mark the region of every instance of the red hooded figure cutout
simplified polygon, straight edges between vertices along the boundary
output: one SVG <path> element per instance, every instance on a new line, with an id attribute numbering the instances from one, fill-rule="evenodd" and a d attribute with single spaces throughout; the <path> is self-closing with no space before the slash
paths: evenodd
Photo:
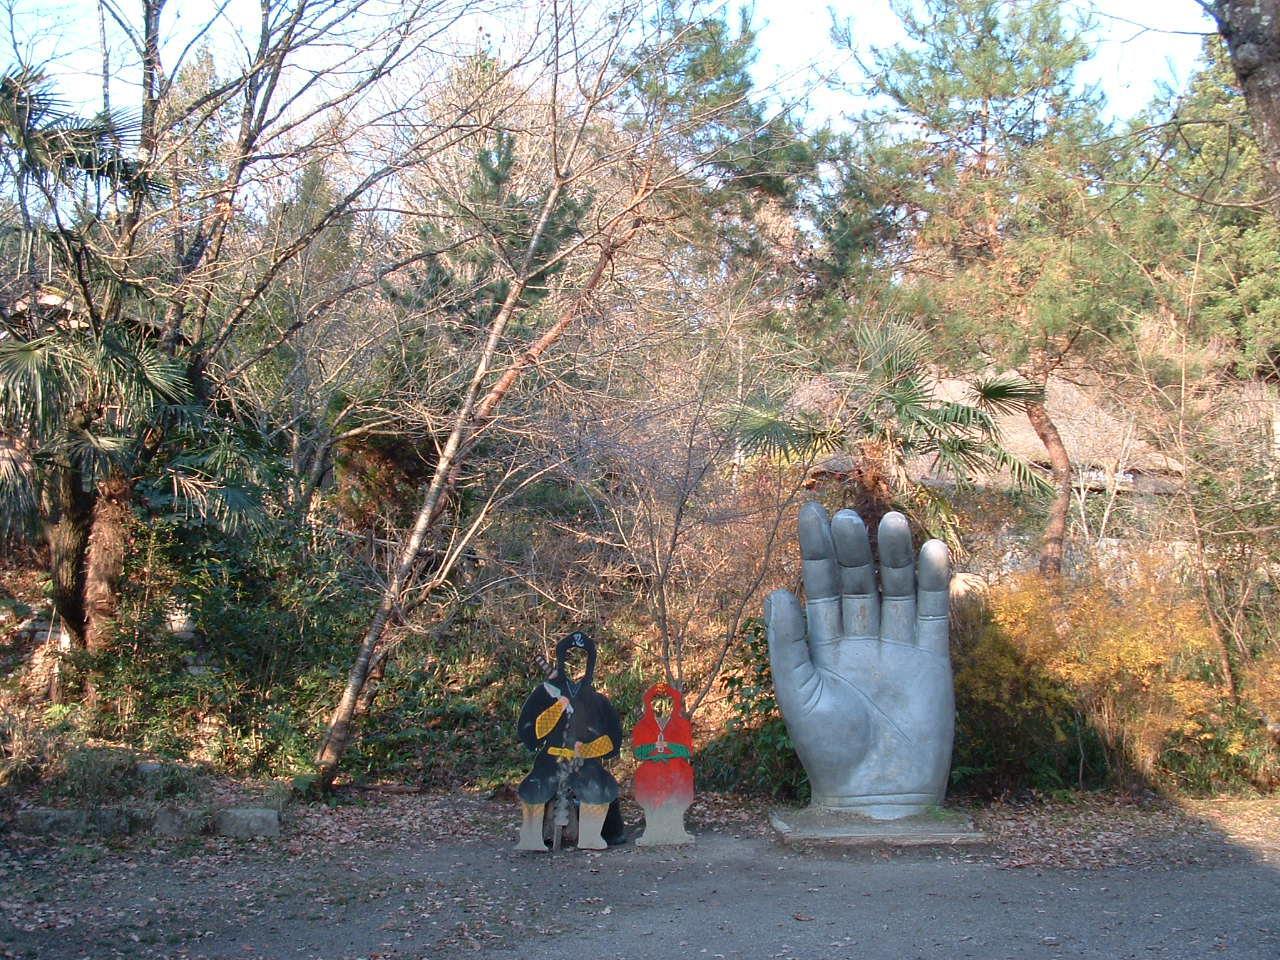
<path id="1" fill-rule="evenodd" d="M 658 682 L 644 694 L 644 714 L 632 732 L 633 753 L 639 762 L 635 776 L 635 798 L 645 812 L 646 823 L 644 832 L 637 842 L 640 846 L 686 843 L 694 838 L 685 831 L 683 817 L 694 796 L 694 779 L 691 761 L 692 741 L 691 727 L 685 712 L 681 693 L 665 682 Z M 670 713 L 661 716 L 653 704 L 657 698 L 670 699 Z"/>

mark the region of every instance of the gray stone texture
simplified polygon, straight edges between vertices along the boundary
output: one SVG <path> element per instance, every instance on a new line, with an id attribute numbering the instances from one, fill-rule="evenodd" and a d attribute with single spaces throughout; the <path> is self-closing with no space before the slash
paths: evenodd
<path id="1" fill-rule="evenodd" d="M 104 836 L 114 836 L 125 835 L 146 829 L 149 825 L 149 816 L 122 806 L 107 806 L 94 808 L 88 811 L 88 817 L 92 832 Z"/>
<path id="2" fill-rule="evenodd" d="M 77 836 L 84 835 L 115 836 L 126 835 L 146 830 L 150 824 L 150 818 L 144 812 L 125 806 L 113 806 L 85 808 L 52 808 L 38 807 L 21 810 L 15 815 L 14 826 L 19 832 L 60 836 Z"/>
<path id="3" fill-rule="evenodd" d="M 204 831 L 207 821 L 205 811 L 171 805 L 165 805 L 157 809 L 153 823 L 153 831 L 159 835 L 179 838 L 196 836 Z"/>
<path id="4" fill-rule="evenodd" d="M 281 832 L 280 813 L 276 809 L 256 807 L 230 808 L 219 811 L 215 820 L 215 831 L 220 835 L 234 838 L 245 839 L 257 837 L 279 837 Z"/>
<path id="5" fill-rule="evenodd" d="M 976 829 L 970 817 L 959 812 L 937 809 L 910 817 L 888 820 L 874 820 L 848 810 L 832 810 L 810 807 L 803 809 L 777 809 L 770 812 L 770 822 L 783 841 L 794 846 L 805 847 L 826 845 L 860 847 L 940 847 L 963 846 L 986 843 L 988 839 L 984 833 Z"/>
<path id="6" fill-rule="evenodd" d="M 916 558 L 906 517 L 894 511 L 885 515 L 878 528 L 879 563 L 873 557 L 866 528 L 857 513 L 844 509 L 830 519 L 821 505 L 811 501 L 800 510 L 799 529 L 806 598 L 804 609 L 794 595 L 781 589 L 768 596 L 765 611 L 771 663 L 777 698 L 791 737 L 810 780 L 814 807 L 824 811 L 849 810 L 878 821 L 916 816 L 937 808 L 944 798 L 954 733 L 954 698 L 949 650 L 949 562 L 945 546 L 937 540 L 926 542 Z"/>
<path id="7" fill-rule="evenodd" d="M 66 809 L 35 807 L 18 811 L 14 819 L 14 826 L 19 832 L 35 834 L 47 834 L 63 836 L 83 834 L 88 829 L 89 821 L 88 812 L 82 809 Z"/>

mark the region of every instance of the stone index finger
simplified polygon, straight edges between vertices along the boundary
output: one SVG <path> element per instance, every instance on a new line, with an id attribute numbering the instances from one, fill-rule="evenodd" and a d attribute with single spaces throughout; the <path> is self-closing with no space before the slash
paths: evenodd
<path id="1" fill-rule="evenodd" d="M 915 643 L 916 632 L 916 603 L 915 558 L 909 524 L 904 514 L 894 511 L 886 514 L 881 521 L 878 530 L 882 603 L 881 610 L 880 636 L 882 640 L 907 644 Z"/>
<path id="2" fill-rule="evenodd" d="M 820 644 L 828 643 L 841 635 L 839 587 L 835 547 L 827 514 L 822 505 L 811 500 L 800 509 L 798 527 L 802 557 L 810 642 Z"/>

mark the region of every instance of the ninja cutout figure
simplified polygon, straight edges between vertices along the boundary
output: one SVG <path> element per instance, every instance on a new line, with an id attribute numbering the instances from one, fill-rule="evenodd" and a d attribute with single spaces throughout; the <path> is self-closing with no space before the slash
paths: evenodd
<path id="1" fill-rule="evenodd" d="M 633 753 L 639 762 L 635 775 L 635 798 L 645 811 L 645 831 L 636 844 L 645 846 L 687 843 L 694 839 L 684 828 L 684 814 L 694 798 L 694 780 L 691 762 L 692 741 L 691 726 L 685 713 L 681 693 L 664 681 L 651 686 L 644 696 L 644 714 L 632 733 Z M 654 700 L 664 697 L 670 701 L 670 711 L 664 714 L 656 710 Z"/>
<path id="2" fill-rule="evenodd" d="M 555 670 L 549 678 L 531 691 L 524 704 L 518 722 L 518 736 L 526 747 L 537 752 L 531 772 L 517 788 L 522 805 L 522 822 L 517 850 L 546 851 L 542 827 L 547 804 L 555 800 L 552 831 L 556 837 L 569 818 L 570 790 L 578 805 L 578 849 L 605 849 L 608 843 L 623 843 L 624 827 L 618 805 L 619 785 L 601 761 L 619 756 L 621 741 L 621 724 L 617 712 L 607 698 L 592 687 L 596 655 L 596 642 L 578 630 L 557 642 Z M 586 664 L 584 675 L 573 681 L 565 659 L 572 650 L 585 650 Z"/>

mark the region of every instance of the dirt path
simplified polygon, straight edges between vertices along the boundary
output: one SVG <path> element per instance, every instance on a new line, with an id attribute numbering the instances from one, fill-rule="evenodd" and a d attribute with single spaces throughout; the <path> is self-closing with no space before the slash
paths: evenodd
<path id="1" fill-rule="evenodd" d="M 0 841 L 0 957 L 76 960 L 80 958 L 318 958 L 338 960 L 474 956 L 514 960 L 724 958 L 894 958 L 1267 958 L 1280 956 L 1280 804 L 1272 800 L 1178 810 L 1107 803 L 993 809 L 982 816 L 996 839 L 989 850 L 893 856 L 793 851 L 775 843 L 761 826 L 760 811 L 709 798 L 699 810 L 697 844 L 674 852 L 628 846 L 598 854 L 518 855 L 509 850 L 515 822 L 509 803 L 450 797 L 381 799 L 366 807 L 298 809 L 283 840 L 257 843 L 207 841 L 176 847 L 135 840 L 121 846 L 50 844 L 7 833 Z"/>

